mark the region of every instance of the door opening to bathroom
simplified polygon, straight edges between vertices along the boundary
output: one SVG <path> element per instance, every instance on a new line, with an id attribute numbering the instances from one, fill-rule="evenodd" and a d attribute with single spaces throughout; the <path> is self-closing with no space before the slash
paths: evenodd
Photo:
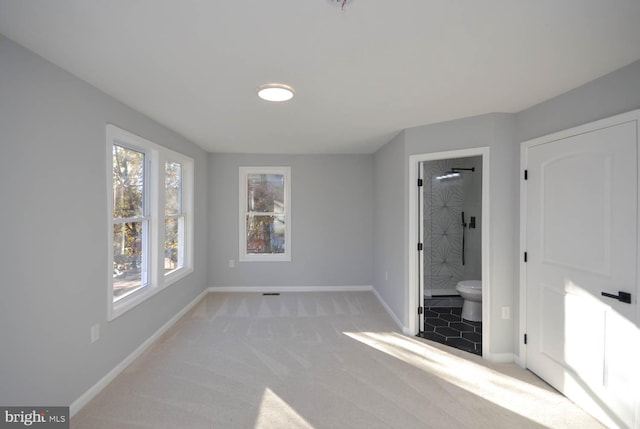
<path id="1" fill-rule="evenodd" d="M 418 220 L 418 280 L 420 292 L 419 298 L 424 307 L 420 336 L 477 354 L 482 355 L 482 260 L 483 156 L 476 156 L 426 160 L 418 163 L 418 194 L 417 198 Z"/>
<path id="2" fill-rule="evenodd" d="M 420 162 L 422 184 L 419 199 L 420 223 L 419 228 L 423 245 L 422 272 L 421 276 L 424 286 L 425 297 L 458 296 L 455 285 L 462 280 L 480 280 L 482 275 L 481 217 L 482 205 L 482 156 L 447 159 Z"/>

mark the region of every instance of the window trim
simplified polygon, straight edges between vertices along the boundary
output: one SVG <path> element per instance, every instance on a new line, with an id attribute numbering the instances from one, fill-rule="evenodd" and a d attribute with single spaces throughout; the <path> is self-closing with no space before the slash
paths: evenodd
<path id="1" fill-rule="evenodd" d="M 194 205 L 194 159 L 159 145 L 151 141 L 111 124 L 106 125 L 106 154 L 108 243 L 107 250 L 107 320 L 111 321 L 150 298 L 157 293 L 193 272 L 194 223 L 193 219 Z M 146 285 L 115 302 L 113 300 L 113 171 L 113 144 L 145 153 L 145 195 L 147 207 L 145 215 L 148 219 L 148 233 L 147 250 L 148 268 Z M 165 177 L 164 162 L 179 162 L 182 166 L 182 200 L 184 219 L 184 263 L 182 267 L 164 274 L 164 230 L 165 210 L 164 201 Z"/>
<path id="2" fill-rule="evenodd" d="M 239 169 L 239 238 L 239 262 L 291 262 L 292 249 L 291 230 L 291 167 L 287 166 L 240 166 Z M 247 245 L 246 241 L 247 237 L 245 216 L 248 214 L 246 208 L 248 204 L 247 197 L 247 178 L 249 174 L 280 174 L 284 175 L 285 181 L 284 209 L 285 223 L 285 249 L 284 253 L 274 254 L 253 254 L 247 253 Z"/>

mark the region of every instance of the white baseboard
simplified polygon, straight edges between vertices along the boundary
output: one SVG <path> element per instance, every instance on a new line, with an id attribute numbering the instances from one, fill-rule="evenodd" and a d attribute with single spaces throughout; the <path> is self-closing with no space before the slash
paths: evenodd
<path id="1" fill-rule="evenodd" d="M 491 362 L 496 363 L 510 363 L 515 361 L 515 355 L 512 353 L 490 353 L 488 354 L 483 354 L 483 358 Z"/>
<path id="2" fill-rule="evenodd" d="M 278 293 L 291 292 L 342 292 L 365 291 L 372 291 L 374 286 L 368 285 L 364 285 L 362 286 L 212 286 L 207 289 L 208 292 L 250 292 L 267 293 L 274 292 Z"/>
<path id="3" fill-rule="evenodd" d="M 342 292 L 365 291 L 372 291 L 392 319 L 405 335 L 416 335 L 410 331 L 402 323 L 372 285 L 366 285 L 362 286 L 256 286 L 252 287 L 240 286 L 213 286 L 208 288 L 208 292 L 251 292 L 264 293 L 275 292 L 279 293 L 290 292 Z"/>
<path id="4" fill-rule="evenodd" d="M 183 316 L 204 298 L 209 290 L 205 290 L 168 321 L 146 340 L 136 349 L 94 385 L 90 388 L 70 405 L 70 417 L 72 417 L 97 395 L 122 372 L 137 358 L 155 341 Z"/>
<path id="5" fill-rule="evenodd" d="M 378 300 L 389 315 L 396 324 L 402 331 L 404 335 L 415 335 L 415 333 L 409 332 L 408 328 L 404 326 L 404 325 L 391 309 L 378 292 L 375 288 L 372 288 L 372 291 Z"/>

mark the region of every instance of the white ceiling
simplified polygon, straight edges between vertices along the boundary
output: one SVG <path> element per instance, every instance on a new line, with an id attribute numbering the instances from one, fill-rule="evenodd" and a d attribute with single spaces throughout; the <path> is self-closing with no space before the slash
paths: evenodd
<path id="1" fill-rule="evenodd" d="M 516 112 L 640 59 L 640 0 L 352 0 L 343 11 L 324 0 L 0 0 L 0 32 L 109 94 L 213 152 L 262 153 L 372 153 L 403 128 L 491 112 Z M 281 104 L 267 103 L 256 98 L 256 86 L 268 82 L 283 82 L 296 88 L 295 100 Z"/>

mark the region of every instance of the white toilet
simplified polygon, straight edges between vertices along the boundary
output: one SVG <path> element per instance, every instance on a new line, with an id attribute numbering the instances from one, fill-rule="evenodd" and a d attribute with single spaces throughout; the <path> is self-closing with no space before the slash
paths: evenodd
<path id="1" fill-rule="evenodd" d="M 462 318 L 474 322 L 482 322 L 482 280 L 464 280 L 457 283 L 456 289 L 464 300 L 462 311 Z"/>

